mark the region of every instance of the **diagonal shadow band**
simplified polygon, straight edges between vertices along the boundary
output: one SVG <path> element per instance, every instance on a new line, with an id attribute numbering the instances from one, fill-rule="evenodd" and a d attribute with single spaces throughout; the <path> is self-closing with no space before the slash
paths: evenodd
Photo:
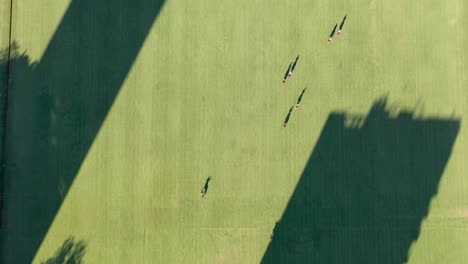
<path id="1" fill-rule="evenodd" d="M 391 118 L 386 110 L 386 99 L 381 99 L 374 104 L 368 116 L 353 118 L 351 126 L 345 126 L 346 115 L 342 113 L 331 113 L 329 117 L 292 196 L 275 231 L 275 237 L 266 250 L 260 263 L 310 263 L 349 264 L 378 263 L 383 264 L 406 263 L 411 243 L 418 239 L 421 222 L 428 214 L 431 199 L 437 192 L 439 183 L 460 127 L 460 119 L 415 119 L 412 112 L 402 112 L 395 118 Z"/>
<path id="2" fill-rule="evenodd" d="M 39 62 L 31 64 L 26 54 L 16 56 L 11 62 L 9 104 L 7 125 L 5 182 L 3 198 L 2 219 L 2 228 L 0 236 L 0 263 L 27 263 L 32 261 L 76 175 L 78 170 L 151 28 L 163 5 L 164 0 L 117 0 L 113 1 L 91 0 L 73 0 L 51 40 L 43 56 Z"/>

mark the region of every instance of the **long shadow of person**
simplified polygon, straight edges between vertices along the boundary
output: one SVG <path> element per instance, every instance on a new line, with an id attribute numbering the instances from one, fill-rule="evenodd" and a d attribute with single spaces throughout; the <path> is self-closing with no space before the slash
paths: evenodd
<path id="1" fill-rule="evenodd" d="M 347 16 L 347 14 L 346 14 L 343 19 L 340 25 L 338 30 L 337 35 L 340 35 L 341 32 L 346 20 Z"/>
<path id="2" fill-rule="evenodd" d="M 299 106 L 301 101 L 302 101 L 302 98 L 307 88 L 304 88 L 301 93 L 297 100 L 297 102 L 295 106 L 295 107 L 297 110 Z"/>
<path id="3" fill-rule="evenodd" d="M 335 24 L 334 28 L 333 29 L 330 34 L 330 35 L 328 39 L 328 43 L 331 43 L 332 40 L 336 30 L 338 24 Z"/>
<path id="4" fill-rule="evenodd" d="M 291 61 L 290 65 L 289 65 L 287 70 L 283 78 L 282 82 L 285 83 L 286 80 L 291 69 L 292 63 Z"/>
<path id="5" fill-rule="evenodd" d="M 288 113 L 285 119 L 283 124 L 283 128 L 284 128 L 286 127 L 288 122 L 289 122 L 290 116 L 293 109 L 292 105 L 291 108 L 290 108 Z"/>
<path id="6" fill-rule="evenodd" d="M 210 179 L 211 181 L 211 176 L 207 178 L 203 188 L 202 188 L 201 192 L 201 196 L 203 199 L 206 194 L 208 190 L 209 184 Z"/>
<path id="7" fill-rule="evenodd" d="M 297 64 L 299 57 L 299 55 L 298 55 L 295 60 L 293 64 L 292 65 L 291 69 L 289 73 L 289 76 L 292 76 L 292 74 Z"/>

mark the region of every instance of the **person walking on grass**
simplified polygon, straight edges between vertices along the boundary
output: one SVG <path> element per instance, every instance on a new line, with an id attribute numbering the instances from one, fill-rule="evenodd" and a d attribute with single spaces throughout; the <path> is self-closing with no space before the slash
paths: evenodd
<path id="1" fill-rule="evenodd" d="M 211 180 L 211 176 L 207 178 L 204 186 L 201 191 L 200 196 L 201 194 L 201 198 L 204 198 L 205 194 L 206 195 L 208 188 L 209 181 Z"/>
<path id="2" fill-rule="evenodd" d="M 335 33 L 337 26 L 337 25 L 336 23 L 328 39 L 328 43 L 330 44 L 333 39 L 333 37 Z"/>
<path id="3" fill-rule="evenodd" d="M 279 222 L 278 220 L 275 224 L 274 228 L 270 236 L 270 244 L 272 242 L 275 234 L 276 228 L 277 230 L 277 224 L 278 226 Z"/>
<path id="4" fill-rule="evenodd" d="M 285 83 L 286 80 L 289 75 L 290 70 L 292 65 L 292 61 L 290 64 L 291 65 L 289 65 L 287 70 L 282 80 L 282 83 Z"/>
<path id="5" fill-rule="evenodd" d="M 341 23 L 337 32 L 338 37 L 341 33 L 343 27 L 345 23 L 347 16 L 347 14 L 346 14 L 343 19 Z"/>
<path id="6" fill-rule="evenodd" d="M 297 62 L 299 58 L 299 55 L 298 55 L 295 60 L 293 64 L 292 65 L 291 70 L 290 70 L 288 75 L 290 76 L 288 77 L 291 77 L 294 70 L 296 66 Z"/>
<path id="7" fill-rule="evenodd" d="M 283 124 L 283 128 L 284 128 L 286 127 L 288 122 L 289 122 L 290 116 L 293 109 L 292 105 L 291 108 L 290 108 L 288 113 L 285 119 Z"/>
<path id="8" fill-rule="evenodd" d="M 307 88 L 304 88 L 301 93 L 299 97 L 298 98 L 297 102 L 295 106 L 295 109 L 298 109 L 301 101 L 302 101 L 302 98 Z"/>

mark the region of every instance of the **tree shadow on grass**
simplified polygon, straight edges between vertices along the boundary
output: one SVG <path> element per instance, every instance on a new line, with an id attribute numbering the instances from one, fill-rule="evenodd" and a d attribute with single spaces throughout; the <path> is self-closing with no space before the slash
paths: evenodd
<path id="1" fill-rule="evenodd" d="M 70 237 L 65 240 L 61 247 L 57 250 L 54 256 L 50 258 L 45 261 L 41 262 L 41 264 L 83 264 L 83 258 L 86 252 L 86 243 L 81 240 L 75 241 L 74 237 Z"/>
<path id="2" fill-rule="evenodd" d="M 334 113 L 330 114 L 317 143 L 305 167 L 303 173 L 276 229 L 274 238 L 266 250 L 261 263 L 301 263 L 356 264 L 371 263 L 388 264 L 403 263 L 408 260 L 408 251 L 412 242 L 418 239 L 421 222 L 428 214 L 430 200 L 437 192 L 439 183 L 460 127 L 460 120 L 435 118 L 415 119 L 412 112 L 402 112 L 395 118 L 391 118 L 386 110 L 386 99 L 375 103 L 367 117 L 355 117 L 349 126 L 344 125 L 347 117 L 344 113 Z"/>
<path id="3" fill-rule="evenodd" d="M 3 182 L 0 241 L 0 263 L 30 263 L 45 236 L 65 197 L 94 139 L 137 55 L 165 0 L 116 0 L 111 2 L 99 0 L 72 0 L 41 59 L 32 64 L 26 54 L 18 54 L 12 58 L 10 63 L 8 119 L 6 129 L 5 160 L 6 164 Z"/>

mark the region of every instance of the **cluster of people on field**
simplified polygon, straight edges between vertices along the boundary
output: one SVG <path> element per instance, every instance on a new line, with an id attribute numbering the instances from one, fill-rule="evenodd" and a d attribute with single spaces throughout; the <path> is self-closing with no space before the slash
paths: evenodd
<path id="1" fill-rule="evenodd" d="M 286 82 L 287 78 L 291 77 L 296 67 L 299 58 L 299 54 L 295 60 L 296 61 L 290 63 L 284 76 L 282 80 L 283 85 Z M 294 107 L 296 109 L 298 109 L 301 102 L 303 96 L 306 90 L 306 88 L 304 88 L 298 98 Z M 285 119 L 283 123 L 283 127 L 284 129 L 287 125 L 289 121 L 293 108 L 292 106 L 291 106 Z M 328 41 L 329 45 L 331 43 L 335 34 L 338 24 L 335 24 L 334 28 L 329 36 Z M 347 15 L 345 15 L 338 29 L 337 35 L 340 35 L 341 33 L 347 17 Z"/>
<path id="2" fill-rule="evenodd" d="M 334 35 L 338 24 L 335 24 L 335 25 L 328 39 L 328 43 L 330 44 L 332 42 L 333 38 Z M 345 15 L 339 27 L 337 34 L 338 36 L 340 35 L 345 22 L 347 17 L 347 15 Z"/>
<path id="3" fill-rule="evenodd" d="M 282 81 L 284 85 L 285 81 L 286 83 L 287 78 L 291 77 L 296 66 L 300 56 L 298 55 L 295 60 L 295 61 L 290 63 Z M 284 129 L 289 121 L 290 116 L 293 109 L 292 105 L 283 123 L 283 127 Z M 304 88 L 297 101 L 295 105 L 295 109 L 298 109 L 300 103 L 302 99 L 302 97 L 306 89 L 307 88 Z"/>
<path id="4" fill-rule="evenodd" d="M 283 84 L 285 83 L 288 77 L 291 77 L 296 66 L 299 56 L 297 56 L 296 60 L 288 66 L 288 68 L 282 80 Z M 306 90 L 306 88 L 304 88 L 298 98 L 294 107 L 296 109 L 298 109 L 301 102 L 303 96 Z M 283 127 L 284 129 L 287 125 L 289 121 L 293 107 L 291 106 L 285 119 L 283 123 Z M 330 44 L 332 41 L 336 31 L 338 24 L 335 24 L 335 25 L 327 41 Z M 347 15 L 345 15 L 342 21 L 339 26 L 337 34 L 339 36 L 341 33 L 347 17 Z M 275 235 L 275 233 L 278 227 L 279 221 L 277 221 L 270 236 L 270 244 L 273 240 Z"/>
<path id="5" fill-rule="evenodd" d="M 298 109 L 302 100 L 304 94 L 307 88 L 304 88 L 300 94 L 297 100 L 295 105 L 290 107 L 290 108 L 283 123 L 283 128 L 285 128 L 289 121 L 293 108 Z M 281 83 L 285 84 L 287 79 L 291 77 L 299 59 L 299 54 L 294 61 L 290 63 L 284 76 Z M 339 24 L 335 24 L 335 25 L 327 41 L 330 45 L 336 32 L 338 36 L 341 34 L 343 27 L 347 17 L 347 15 L 345 15 L 339 27 L 337 33 L 336 30 Z M 201 198 L 204 198 L 207 192 L 209 184 L 211 177 L 208 177 L 206 180 L 204 185 L 200 192 Z M 272 232 L 270 236 L 270 243 L 273 241 L 277 227 L 278 227 L 279 221 L 277 221 Z"/>

